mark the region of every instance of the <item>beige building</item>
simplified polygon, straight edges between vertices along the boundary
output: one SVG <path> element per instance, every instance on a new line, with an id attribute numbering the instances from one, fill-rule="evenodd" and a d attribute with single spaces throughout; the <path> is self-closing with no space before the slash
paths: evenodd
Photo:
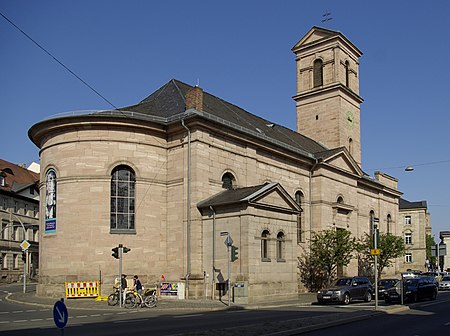
<path id="1" fill-rule="evenodd" d="M 400 271 L 405 271 L 409 269 L 423 271 L 428 271 L 427 265 L 426 248 L 426 236 L 431 234 L 430 215 L 427 208 L 427 202 L 423 201 L 411 202 L 404 199 L 400 199 L 399 204 L 399 213 L 401 228 L 401 233 L 404 238 L 405 248 L 405 254 L 403 262 L 400 262 Z"/>
<path id="2" fill-rule="evenodd" d="M 296 96 L 297 132 L 252 114 L 197 87 L 192 87 L 177 80 L 171 80 L 139 103 L 119 110 L 50 118 L 36 124 L 29 131 L 30 138 L 40 149 L 42 218 L 41 261 L 38 291 L 41 295 L 62 295 L 64 281 L 83 281 L 97 279 L 101 272 L 104 290 L 108 291 L 118 273 L 118 261 L 111 257 L 111 249 L 121 243 L 132 249 L 124 257 L 124 274 L 139 274 L 144 284 L 154 284 L 163 279 L 185 284 L 187 297 L 216 298 L 225 295 L 228 276 L 226 231 L 238 252 L 238 259 L 230 263 L 231 283 L 245 286 L 244 300 L 251 302 L 269 298 L 283 299 L 296 294 L 299 289 L 297 258 L 306 246 L 311 232 L 329 228 L 349 229 L 357 238 L 370 231 L 370 218 L 379 217 L 381 231 L 403 234 L 399 221 L 399 193 L 396 179 L 380 172 L 371 177 L 361 170 L 360 107 L 358 64 L 361 52 L 340 32 L 314 27 L 292 48 L 296 57 L 297 91 Z M 353 275 L 358 273 L 357 259 L 339 273 Z"/>
<path id="3" fill-rule="evenodd" d="M 441 271 L 445 271 L 450 272 L 450 231 L 441 231 L 440 234 L 440 240 L 438 241 L 442 249 L 445 251 L 445 254 L 441 255 L 440 256 L 440 267 Z M 445 246 L 445 250 L 444 250 L 444 246 Z"/>
<path id="4" fill-rule="evenodd" d="M 4 160 L 0 159 L 0 220 L 1 224 L 0 243 L 0 282 L 15 282 L 23 278 L 24 270 L 24 262 L 26 262 L 25 267 L 27 277 L 34 278 L 38 271 L 39 265 L 39 258 L 38 254 L 39 248 L 39 174 L 28 169 L 24 166 L 14 164 Z M 24 241 L 28 241 L 28 247 L 24 253 L 21 245 Z"/>

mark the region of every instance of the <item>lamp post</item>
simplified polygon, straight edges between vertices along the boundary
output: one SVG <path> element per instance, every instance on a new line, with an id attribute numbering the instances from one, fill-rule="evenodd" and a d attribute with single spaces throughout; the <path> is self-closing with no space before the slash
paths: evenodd
<path id="1" fill-rule="evenodd" d="M 25 253 L 25 260 L 23 260 L 23 293 L 26 293 L 26 279 L 27 273 L 26 275 L 27 265 L 27 256 L 26 252 L 28 247 L 26 248 L 25 249 L 22 245 L 24 244 L 21 244 L 22 250 L 23 248 L 23 253 Z M 12 211 L 8 211 L 10 216 L 10 223 L 12 227 L 14 227 L 12 219 L 12 215 L 13 216 L 18 220 L 22 227 L 24 235 L 24 241 L 25 243 L 26 232 L 25 227 L 23 223 L 19 217 L 11 212 Z"/>
<path id="2" fill-rule="evenodd" d="M 377 218 L 373 218 L 372 223 L 373 227 L 374 257 L 374 267 L 375 287 L 375 310 L 379 309 L 378 308 L 378 253 L 379 255 L 378 246 L 378 229 L 379 219 Z"/>

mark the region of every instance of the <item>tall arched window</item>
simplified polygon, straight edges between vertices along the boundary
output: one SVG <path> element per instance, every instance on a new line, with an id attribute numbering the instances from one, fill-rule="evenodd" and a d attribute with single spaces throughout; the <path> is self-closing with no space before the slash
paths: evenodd
<path id="1" fill-rule="evenodd" d="M 349 79 L 350 66 L 348 61 L 346 61 L 345 64 L 345 83 L 347 84 L 344 84 L 348 87 L 350 86 Z"/>
<path id="2" fill-rule="evenodd" d="M 111 200 L 110 223 L 111 231 L 135 230 L 135 175 L 133 170 L 129 167 L 124 165 L 119 165 L 112 171 L 111 182 Z"/>
<path id="3" fill-rule="evenodd" d="M 285 241 L 285 236 L 283 232 L 279 232 L 277 235 L 277 261 L 285 261 L 284 255 Z"/>
<path id="4" fill-rule="evenodd" d="M 313 83 L 314 87 L 318 87 L 323 85 L 323 61 L 320 59 L 316 59 L 313 64 Z"/>
<path id="5" fill-rule="evenodd" d="M 261 235 L 261 257 L 262 261 L 270 261 L 269 257 L 268 242 L 268 241 L 270 234 L 268 230 L 264 230 Z"/>
<path id="6" fill-rule="evenodd" d="M 235 181 L 234 175 L 228 172 L 222 176 L 222 188 L 229 190 L 231 190 L 233 189 L 233 185 Z"/>
<path id="7" fill-rule="evenodd" d="M 348 148 L 349 152 L 353 157 L 353 142 L 352 138 L 349 138 L 348 141 Z"/>
<path id="8" fill-rule="evenodd" d="M 391 233 L 391 231 L 392 219 L 390 214 L 388 214 L 387 217 L 387 233 Z"/>
<path id="9" fill-rule="evenodd" d="M 46 190 L 45 203 L 46 201 L 45 208 L 45 228 L 44 233 L 55 233 L 57 224 L 56 220 L 57 192 L 57 182 L 56 173 L 54 169 L 49 169 L 46 175 Z"/>
<path id="10" fill-rule="evenodd" d="M 303 242 L 303 222 L 302 213 L 301 211 L 298 215 L 297 220 L 297 243 Z M 297 191 L 295 194 L 295 199 L 297 204 L 301 207 L 302 207 L 304 200 L 304 196 L 302 192 L 301 191 Z"/>

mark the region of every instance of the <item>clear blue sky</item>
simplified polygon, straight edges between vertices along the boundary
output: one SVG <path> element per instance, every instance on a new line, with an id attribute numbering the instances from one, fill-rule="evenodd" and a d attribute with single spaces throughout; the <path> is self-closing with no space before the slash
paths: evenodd
<path id="1" fill-rule="evenodd" d="M 199 83 L 204 90 L 231 102 L 257 115 L 295 130 L 295 104 L 291 97 L 295 94 L 295 63 L 291 48 L 312 26 L 316 25 L 340 31 L 364 52 L 360 65 L 360 94 L 365 100 L 361 107 L 363 169 L 371 175 L 378 169 L 399 179 L 399 187 L 409 201 L 427 200 L 434 233 L 450 229 L 450 180 L 446 174 L 450 168 L 450 0 L 371 1 L 301 1 L 297 0 L 157 1 L 44 1 L 2 0 L 0 4 L 0 11 L 116 106 L 120 107 L 136 103 L 172 78 L 191 84 Z M 51 115 L 74 110 L 107 109 L 112 108 L 0 16 L 0 46 L 1 158 L 14 163 L 28 163 L 39 160 L 38 150 L 27 137 L 27 130 L 35 123 Z M 334 18 L 326 24 L 321 23 L 322 16 L 328 9 Z M 404 173 L 403 166 L 420 163 L 413 172 Z"/>

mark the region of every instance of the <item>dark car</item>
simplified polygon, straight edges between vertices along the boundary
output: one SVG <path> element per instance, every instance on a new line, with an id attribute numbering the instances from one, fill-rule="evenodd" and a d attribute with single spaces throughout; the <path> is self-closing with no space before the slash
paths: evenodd
<path id="1" fill-rule="evenodd" d="M 367 302 L 371 302 L 373 295 L 373 289 L 372 285 L 370 281 L 367 277 L 362 277 L 358 276 L 356 277 L 351 277 L 339 278 L 333 285 L 328 288 L 322 289 L 317 293 L 317 301 L 320 303 L 336 302 L 340 302 L 345 304 L 349 304 L 352 300 L 363 300 Z"/>
<path id="2" fill-rule="evenodd" d="M 379 299 L 383 299 L 385 294 L 387 290 L 395 286 L 400 281 L 397 279 L 391 278 L 393 279 L 382 279 L 378 281 L 378 297 Z"/>
<path id="3" fill-rule="evenodd" d="M 403 290 L 404 298 L 403 298 L 405 302 L 414 302 L 425 299 L 436 300 L 438 290 L 433 277 L 417 277 L 413 278 L 407 279 L 403 281 Z M 384 298 L 386 303 L 397 301 L 401 301 L 400 290 L 400 280 L 397 285 L 387 290 Z"/>

